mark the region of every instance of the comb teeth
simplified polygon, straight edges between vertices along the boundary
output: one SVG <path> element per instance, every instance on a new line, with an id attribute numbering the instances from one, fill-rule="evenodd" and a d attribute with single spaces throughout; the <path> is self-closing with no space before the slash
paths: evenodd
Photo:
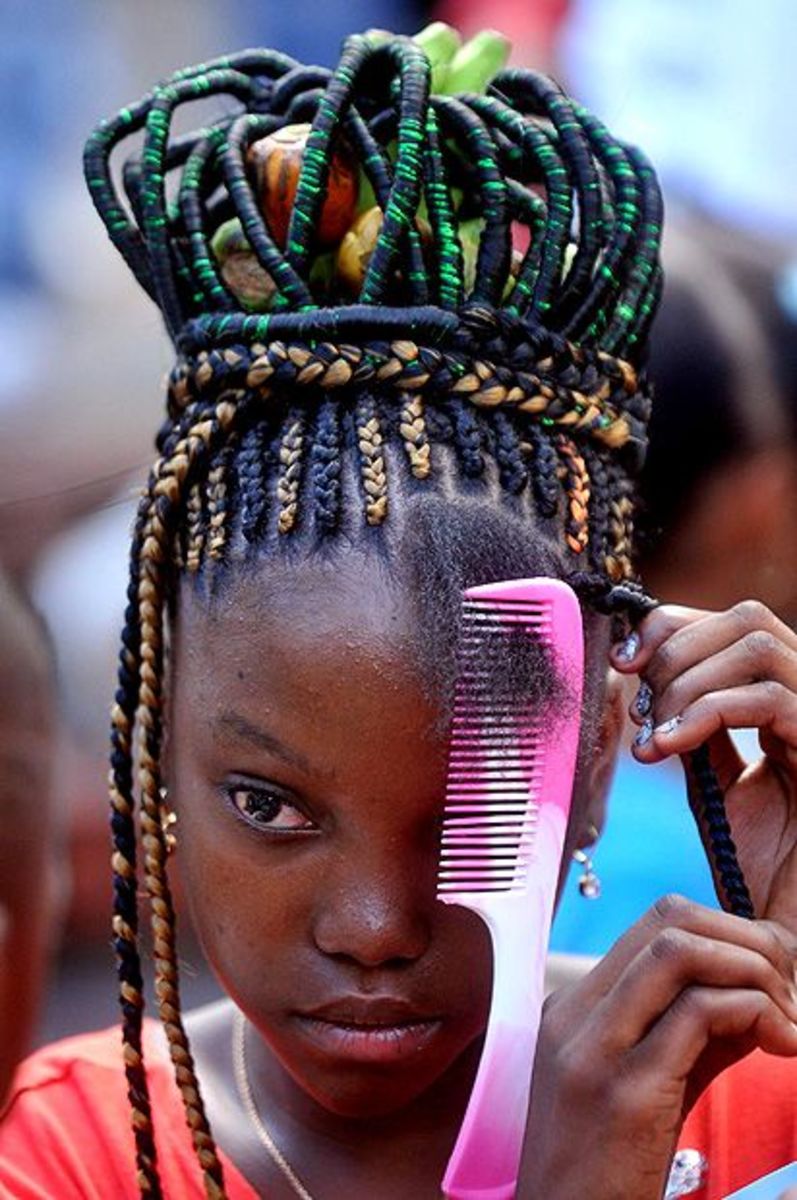
<path id="1" fill-rule="evenodd" d="M 459 892 L 510 892 L 524 889 L 537 825 L 537 795 L 544 767 L 543 721 L 539 715 L 524 719 L 516 704 L 490 696 L 493 676 L 479 665 L 479 657 L 492 633 L 506 634 L 518 625 L 542 641 L 550 640 L 551 608 L 549 601 L 483 603 L 469 599 L 464 602 L 465 627 L 461 647 L 461 677 L 456 690 L 438 875 L 438 896 Z"/>

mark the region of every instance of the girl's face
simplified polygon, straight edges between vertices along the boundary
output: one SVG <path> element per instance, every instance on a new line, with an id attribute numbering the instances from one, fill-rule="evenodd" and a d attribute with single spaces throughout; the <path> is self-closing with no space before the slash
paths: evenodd
<path id="1" fill-rule="evenodd" d="M 170 799 L 180 814 L 179 863 L 204 951 L 223 985 L 303 1091 L 332 1113 L 355 1117 L 392 1113 L 420 1096 L 454 1064 L 485 1027 L 489 1006 L 492 958 L 487 930 L 473 913 L 435 901 L 437 842 L 445 789 L 447 750 L 440 719 L 417 667 L 416 614 L 395 584 L 380 575 L 373 559 L 350 555 L 331 564 L 276 565 L 230 580 L 212 607 L 184 588 L 174 637 L 169 760 Z"/>

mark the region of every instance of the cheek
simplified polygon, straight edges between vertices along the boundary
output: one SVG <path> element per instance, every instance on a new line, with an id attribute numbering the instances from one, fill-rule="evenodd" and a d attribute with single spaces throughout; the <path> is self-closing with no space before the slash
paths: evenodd
<path id="1" fill-rule="evenodd" d="M 196 932 L 206 959 L 224 988 L 233 998 L 254 990 L 268 992 L 274 987 L 286 959 L 307 943 L 308 916 L 285 871 L 274 868 L 239 836 L 225 836 L 214 821 L 209 828 L 198 822 L 189 832 L 181 827 L 176 860 Z"/>

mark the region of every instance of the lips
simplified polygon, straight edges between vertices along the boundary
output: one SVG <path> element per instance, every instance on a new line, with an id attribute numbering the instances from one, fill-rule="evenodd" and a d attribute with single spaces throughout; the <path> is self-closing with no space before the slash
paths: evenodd
<path id="1" fill-rule="evenodd" d="M 340 998 L 312 1009 L 296 1014 L 295 1019 L 306 1037 L 321 1052 L 339 1059 L 347 1059 L 364 1063 L 389 1063 L 413 1056 L 428 1046 L 442 1028 L 442 1020 L 438 1015 L 421 1012 L 407 1001 L 393 997 L 366 997 L 353 995 Z"/>

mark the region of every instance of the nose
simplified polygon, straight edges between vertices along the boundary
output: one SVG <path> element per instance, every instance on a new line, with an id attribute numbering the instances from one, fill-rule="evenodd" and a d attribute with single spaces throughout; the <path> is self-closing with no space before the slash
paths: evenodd
<path id="1" fill-rule="evenodd" d="M 381 852 L 371 846 L 367 854 L 352 852 L 341 858 L 327 874 L 316 908 L 313 933 L 316 946 L 326 955 L 347 960 L 367 968 L 401 965 L 419 959 L 429 947 L 435 901 L 435 865 L 426 854 L 414 856 L 386 847 Z"/>

